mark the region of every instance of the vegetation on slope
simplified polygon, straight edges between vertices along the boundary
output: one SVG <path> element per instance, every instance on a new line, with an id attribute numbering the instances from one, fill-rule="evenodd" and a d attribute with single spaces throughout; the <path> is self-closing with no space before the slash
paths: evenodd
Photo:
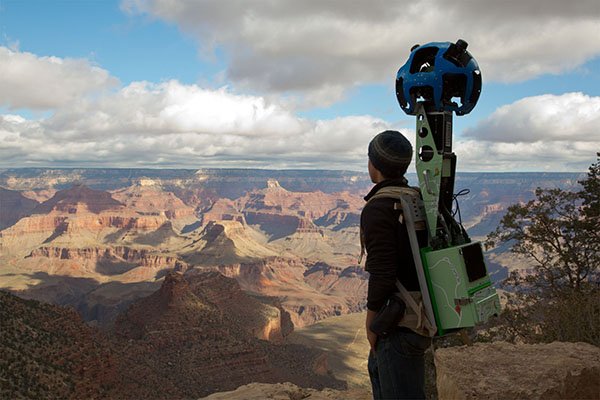
<path id="1" fill-rule="evenodd" d="M 510 243 L 512 253 L 523 255 L 533 261 L 533 268 L 525 274 L 513 272 L 505 283 L 515 292 L 509 298 L 507 306 L 500 318 L 492 336 L 513 341 L 521 340 L 526 342 L 583 341 L 600 347 L 600 152 L 597 162 L 591 165 L 586 178 L 579 182 L 582 189 L 576 192 L 557 189 L 537 189 L 535 199 L 523 204 L 516 204 L 510 207 L 497 229 L 488 236 L 488 245 L 499 243 Z"/>
<path id="2" fill-rule="evenodd" d="M 74 311 L 60 307 L 29 300 L 24 300 L 0 290 L 0 371 L 0 398 L 58 399 L 99 398 L 107 396 L 108 388 L 116 378 L 113 359 L 104 346 L 100 343 L 93 330 L 85 325 Z"/>

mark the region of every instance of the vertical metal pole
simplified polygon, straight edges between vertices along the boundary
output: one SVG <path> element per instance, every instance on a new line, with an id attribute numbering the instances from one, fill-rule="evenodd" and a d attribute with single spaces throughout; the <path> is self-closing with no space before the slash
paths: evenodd
<path id="1" fill-rule="evenodd" d="M 452 202 L 454 187 L 456 164 L 456 156 L 452 151 L 452 144 L 453 136 L 452 132 L 453 126 L 453 115 L 451 111 L 432 111 L 428 110 L 425 104 L 425 115 L 428 121 L 436 148 L 437 152 L 442 155 L 442 175 L 440 185 L 440 207 L 443 207 L 450 212 L 452 209 Z"/>
<path id="2" fill-rule="evenodd" d="M 418 103 L 416 107 L 417 130 L 416 139 L 416 166 L 417 174 L 425 209 L 426 217 L 430 240 L 436 237 L 441 182 L 443 161 L 442 155 L 437 150 L 437 146 L 423 104 Z"/>

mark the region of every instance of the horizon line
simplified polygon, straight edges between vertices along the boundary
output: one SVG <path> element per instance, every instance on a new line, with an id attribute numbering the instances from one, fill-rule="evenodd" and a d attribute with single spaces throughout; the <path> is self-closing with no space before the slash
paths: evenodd
<path id="1" fill-rule="evenodd" d="M 355 173 L 368 175 L 368 171 L 364 170 L 337 169 L 325 168 L 279 168 L 257 167 L 199 167 L 195 168 L 183 167 L 95 167 L 72 167 L 56 166 L 52 167 L 44 166 L 28 166 L 26 167 L 0 167 L 0 172 L 4 172 L 10 170 L 99 170 L 153 170 L 158 171 L 162 170 L 179 171 L 190 171 L 213 170 L 230 170 L 249 171 L 253 170 L 262 171 L 308 171 L 319 171 L 338 172 Z M 530 170 L 508 171 L 484 171 L 468 170 L 458 171 L 457 169 L 456 174 L 467 173 L 489 173 L 496 174 L 519 173 L 531 173 L 576 174 L 587 173 L 587 171 L 552 171 Z M 406 175 L 416 174 L 416 171 L 408 171 Z"/>

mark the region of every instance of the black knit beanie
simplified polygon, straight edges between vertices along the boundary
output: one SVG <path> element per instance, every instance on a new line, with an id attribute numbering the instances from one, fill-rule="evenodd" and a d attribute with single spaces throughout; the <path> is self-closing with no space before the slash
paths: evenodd
<path id="1" fill-rule="evenodd" d="M 413 151 L 412 146 L 408 140 L 401 132 L 388 130 L 377 134 L 369 144 L 368 151 L 368 156 L 373 166 L 383 174 L 387 178 L 394 178 L 401 177 L 406 172 L 411 160 Z"/>

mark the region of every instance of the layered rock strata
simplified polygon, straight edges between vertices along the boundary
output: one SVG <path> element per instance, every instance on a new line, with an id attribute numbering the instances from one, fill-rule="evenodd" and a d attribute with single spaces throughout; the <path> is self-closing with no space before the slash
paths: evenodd
<path id="1" fill-rule="evenodd" d="M 235 278 L 243 289 L 252 293 L 279 298 L 282 306 L 289 314 L 294 326 L 300 327 L 312 324 L 327 317 L 339 315 L 363 310 L 366 304 L 367 274 L 359 267 L 338 268 L 329 266 L 323 263 L 307 269 L 306 264 L 300 260 L 272 257 L 258 262 L 234 264 L 218 267 L 219 271 L 227 276 Z"/>

